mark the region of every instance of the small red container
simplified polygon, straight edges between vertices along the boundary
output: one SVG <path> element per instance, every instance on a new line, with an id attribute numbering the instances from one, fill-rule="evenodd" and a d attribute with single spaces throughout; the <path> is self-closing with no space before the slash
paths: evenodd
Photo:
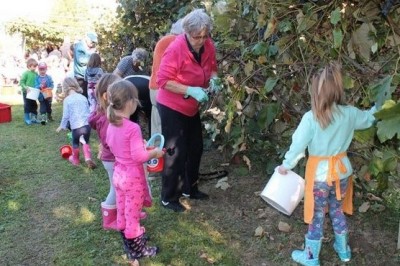
<path id="1" fill-rule="evenodd" d="M 153 173 L 162 172 L 164 167 L 164 158 L 162 157 L 158 158 L 154 158 L 150 159 L 147 163 L 147 170 L 149 173 Z M 149 151 L 155 149 L 155 147 L 147 147 L 145 148 Z"/>
<path id="2" fill-rule="evenodd" d="M 72 155 L 72 147 L 69 145 L 63 145 L 60 149 L 60 151 L 62 158 L 67 159 Z"/>
<path id="3" fill-rule="evenodd" d="M 0 123 L 12 122 L 11 110 L 11 106 L 6 104 L 0 103 Z"/>
<path id="4" fill-rule="evenodd" d="M 162 172 L 164 167 L 164 159 L 165 158 L 162 157 L 158 158 L 154 158 L 150 159 L 147 163 L 147 170 L 149 173 L 153 173 Z M 158 138 L 160 139 L 159 148 L 163 150 L 164 142 L 164 138 L 162 134 L 156 133 L 157 134 L 153 134 L 151 138 L 147 141 L 146 148 L 148 151 L 152 150 L 156 148 L 155 144 L 155 140 Z"/>

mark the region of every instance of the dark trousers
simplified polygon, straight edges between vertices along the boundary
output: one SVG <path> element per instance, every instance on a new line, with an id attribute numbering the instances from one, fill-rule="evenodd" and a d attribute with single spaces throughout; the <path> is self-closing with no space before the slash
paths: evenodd
<path id="1" fill-rule="evenodd" d="M 162 180 L 161 199 L 166 202 L 177 201 L 182 193 L 191 194 L 198 189 L 197 184 L 199 176 L 199 170 L 201 158 L 203 151 L 203 143 L 201 122 L 199 113 L 192 117 L 188 117 L 165 106 L 157 104 L 158 112 L 159 110 L 162 126 L 162 133 L 165 139 L 165 143 L 166 153 L 164 157 L 164 167 L 162 175 Z"/>
<path id="2" fill-rule="evenodd" d="M 52 113 L 52 98 L 48 98 L 50 99 L 43 99 L 39 101 L 40 107 L 40 114 L 44 114 L 48 113 L 50 116 Z"/>
<path id="3" fill-rule="evenodd" d="M 92 128 L 88 125 L 83 126 L 83 127 L 75 129 L 72 130 L 72 144 L 73 148 L 79 148 L 80 144 L 80 136 L 83 135 L 84 139 L 87 144 L 89 144 L 91 129 Z"/>
<path id="4" fill-rule="evenodd" d="M 86 82 L 83 78 L 77 77 L 75 77 L 75 78 L 82 89 L 83 91 L 82 95 L 83 94 L 87 99 L 88 97 L 87 85 L 87 80 Z"/>
<path id="5" fill-rule="evenodd" d="M 26 98 L 27 94 L 26 92 L 23 92 L 24 111 L 24 113 L 31 113 L 36 115 L 38 114 L 37 110 L 38 108 L 37 101 Z"/>

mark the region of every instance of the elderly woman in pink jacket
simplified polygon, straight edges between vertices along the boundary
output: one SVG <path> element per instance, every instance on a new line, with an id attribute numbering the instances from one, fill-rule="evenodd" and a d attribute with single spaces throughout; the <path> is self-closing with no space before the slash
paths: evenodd
<path id="1" fill-rule="evenodd" d="M 178 36 L 168 47 L 163 55 L 157 77 L 157 83 L 160 89 L 157 96 L 157 107 L 160 115 L 166 150 L 164 169 L 162 175 L 161 206 L 176 212 L 183 212 L 186 208 L 178 201 L 181 196 L 192 199 L 205 200 L 209 198 L 207 194 L 200 191 L 198 187 L 199 168 L 203 150 L 203 140 L 199 109 L 200 103 L 208 101 L 208 96 L 205 88 L 209 88 L 209 82 L 216 74 L 217 68 L 215 47 L 210 37 L 210 33 L 212 29 L 212 23 L 210 17 L 201 9 L 196 9 L 184 17 L 182 23 L 184 33 Z"/>

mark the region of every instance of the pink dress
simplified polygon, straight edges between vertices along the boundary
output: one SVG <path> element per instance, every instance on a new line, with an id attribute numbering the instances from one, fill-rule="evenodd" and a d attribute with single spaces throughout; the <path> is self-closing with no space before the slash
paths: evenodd
<path id="1" fill-rule="evenodd" d="M 109 123 L 106 136 L 106 141 L 111 151 L 115 157 L 115 164 L 114 168 L 113 181 L 116 191 L 117 217 L 117 228 L 124 232 L 126 238 L 130 239 L 138 237 L 144 233 L 144 228 L 140 226 L 140 214 L 143 207 L 149 207 L 153 204 L 147 183 L 143 163 L 149 160 L 149 155 L 144 143 L 139 125 L 133 122 L 128 119 L 124 118 L 121 126 L 116 126 Z"/>

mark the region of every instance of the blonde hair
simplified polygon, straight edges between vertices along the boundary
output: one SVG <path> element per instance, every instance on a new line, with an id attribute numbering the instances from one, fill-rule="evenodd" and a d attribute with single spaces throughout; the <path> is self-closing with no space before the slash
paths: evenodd
<path id="1" fill-rule="evenodd" d="M 107 96 L 109 104 L 107 108 L 107 118 L 111 124 L 118 126 L 122 124 L 123 117 L 117 115 L 115 111 L 123 111 L 129 101 L 133 100 L 139 103 L 138 96 L 138 92 L 136 87 L 130 82 L 126 80 L 120 80 L 115 82 L 110 85 L 107 92 Z"/>
<path id="2" fill-rule="evenodd" d="M 36 67 L 37 65 L 38 67 L 38 63 L 37 60 L 33 58 L 29 58 L 26 62 L 26 64 L 28 68 L 32 66 Z"/>
<path id="3" fill-rule="evenodd" d="M 96 98 L 98 103 L 98 107 L 97 110 L 102 113 L 105 113 L 108 106 L 107 95 L 107 91 L 109 87 L 112 83 L 116 81 L 121 80 L 121 77 L 115 74 L 109 73 L 104 73 L 99 80 L 96 85 Z M 104 98 L 103 95 L 106 94 Z"/>
<path id="4" fill-rule="evenodd" d="M 310 94 L 311 94 L 311 103 L 312 111 L 316 120 L 317 120 L 322 128 L 326 128 L 334 120 L 333 115 L 336 110 L 337 112 L 336 105 L 344 105 L 346 104 L 344 91 L 343 86 L 341 70 L 341 65 L 337 62 L 331 62 L 317 73 L 313 76 Z"/>
<path id="5" fill-rule="evenodd" d="M 76 79 L 73 77 L 66 77 L 63 81 L 62 85 L 65 97 L 66 96 L 68 96 L 69 92 L 72 90 L 76 91 L 74 92 L 82 93 L 83 91 Z"/>

